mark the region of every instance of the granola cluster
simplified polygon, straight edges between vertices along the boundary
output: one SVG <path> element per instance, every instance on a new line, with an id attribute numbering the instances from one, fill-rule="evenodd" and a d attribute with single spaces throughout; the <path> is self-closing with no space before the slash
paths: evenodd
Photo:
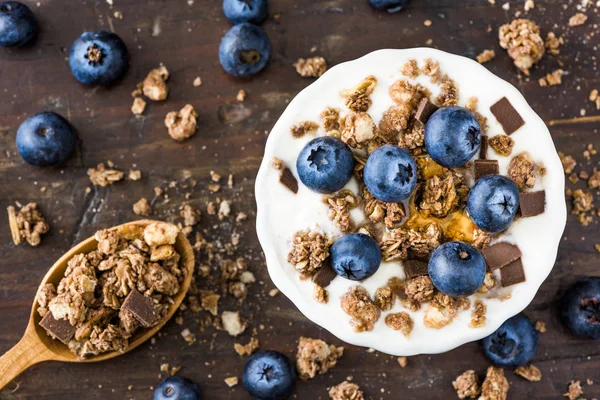
<path id="1" fill-rule="evenodd" d="M 336 365 L 338 360 L 343 354 L 344 348 L 326 344 L 323 340 L 304 337 L 300 337 L 296 357 L 296 365 L 299 378 L 305 381 L 313 378 L 318 374 L 324 374 Z"/>
<path id="2" fill-rule="evenodd" d="M 297 232 L 292 239 L 292 248 L 288 255 L 288 260 L 303 277 L 308 277 L 315 273 L 322 266 L 324 261 L 329 257 L 329 248 L 331 243 L 327 237 L 319 231 L 313 230 L 307 230 L 305 231 Z"/>
<path id="3" fill-rule="evenodd" d="M 327 68 L 327 64 L 324 58 L 316 56 L 318 57 L 307 58 L 309 59 L 299 58 L 294 65 L 296 71 L 300 76 L 305 77 L 315 77 L 317 78 L 321 76 L 326 72 Z"/>
<path id="4" fill-rule="evenodd" d="M 176 141 L 182 141 L 194 135 L 196 131 L 197 123 L 196 119 L 198 115 L 195 111 L 193 105 L 187 104 L 179 111 L 170 112 L 166 115 L 164 123 L 168 130 L 169 135 Z"/>
<path id="5" fill-rule="evenodd" d="M 33 202 L 31 202 L 17 210 L 12 206 L 7 206 L 9 225 L 14 245 L 20 245 L 24 240 L 31 246 L 38 246 L 41 242 L 41 235 L 45 234 L 49 231 L 50 227 L 39 210 L 37 204 Z"/>
<path id="6" fill-rule="evenodd" d="M 540 27 L 532 21 L 527 19 L 515 19 L 511 23 L 500 26 L 499 35 L 500 46 L 508 51 L 509 56 L 513 59 L 514 65 L 526 75 L 529 76 L 529 69 L 542 58 L 545 50 L 544 40 L 540 36 Z"/>

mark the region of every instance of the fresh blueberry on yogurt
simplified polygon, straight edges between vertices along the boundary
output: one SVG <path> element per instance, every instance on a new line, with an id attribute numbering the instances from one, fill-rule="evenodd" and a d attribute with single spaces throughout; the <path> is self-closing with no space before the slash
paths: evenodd
<path id="1" fill-rule="evenodd" d="M 299 177 L 303 184 L 312 190 L 320 193 L 329 194 L 333 193 L 343 188 L 352 177 L 355 162 L 350 148 L 343 142 L 335 137 L 325 136 L 311 140 L 301 151 L 297 159 L 296 165 Z"/>
<path id="2" fill-rule="evenodd" d="M 408 0 L 370 0 L 371 5 L 378 9 L 387 11 L 389 13 L 395 13 L 400 11 L 408 4 Z"/>
<path id="3" fill-rule="evenodd" d="M 261 351 L 251 356 L 248 360 L 244 368 L 242 380 L 245 388 L 252 397 L 257 400 L 283 400 L 289 398 L 293 390 L 297 376 L 294 366 L 286 356 L 276 351 Z"/>
<path id="4" fill-rule="evenodd" d="M 76 140 L 76 135 L 71 125 L 61 116 L 52 112 L 44 112 L 35 115 L 25 120 L 19 127 L 17 131 L 16 140 L 17 149 L 22 158 L 28 163 L 36 166 L 43 167 L 58 165 L 66 160 L 75 148 Z"/>
<path id="5" fill-rule="evenodd" d="M 223 0 L 223 10 L 226 17 L 231 23 L 236 24 L 247 22 L 258 24 L 266 19 L 268 10 L 268 0 Z"/>
<path id="6" fill-rule="evenodd" d="M 483 256 L 477 249 L 466 243 L 458 241 L 454 241 L 445 243 L 438 247 L 431 255 L 428 265 L 428 272 L 434 286 L 443 294 L 453 297 L 465 297 L 473 294 L 480 288 L 484 281 L 486 270 L 486 265 Z"/>
<path id="7" fill-rule="evenodd" d="M 479 124 L 471 112 L 462 107 L 455 106 L 441 108 L 434 112 L 428 120 L 425 126 L 424 142 L 428 152 L 434 161 L 443 166 L 451 168 L 465 165 L 478 151 L 481 143 L 481 129 Z"/>
<path id="8" fill-rule="evenodd" d="M 36 35 L 38 27 L 34 14 L 25 4 L 15 1 L 0 2 L 0 47 L 17 47 L 22 46 L 30 42 Z"/>
<path id="9" fill-rule="evenodd" d="M 173 376 L 163 379 L 155 390 L 153 400 L 201 400 L 202 398 L 200 389 L 198 385 L 192 381 L 184 377 L 178 376 Z"/>
<path id="10" fill-rule="evenodd" d="M 587 277 L 573 284 L 564 294 L 561 301 L 561 318 L 563 322 L 571 331 L 576 337 L 591 339 L 600 339 L 600 278 L 596 277 Z"/>
<path id="11" fill-rule="evenodd" d="M 467 201 L 467 209 L 470 217 L 477 226 L 484 231 L 494 233 L 506 230 L 512 222 L 519 206 L 519 192 L 515 183 L 506 177 L 499 175 L 486 175 L 478 180 L 470 190 Z"/>
<path id="12" fill-rule="evenodd" d="M 219 50 L 219 59 L 222 66 L 227 73 L 237 77 L 245 77 L 253 75 L 259 72 L 265 67 L 270 56 L 271 48 L 270 42 L 265 32 L 258 26 L 248 23 L 242 23 L 233 27 L 222 37 Z"/>
<path id="13" fill-rule="evenodd" d="M 367 188 L 374 197 L 382 201 L 389 202 L 400 202 L 408 198 L 413 191 L 417 183 L 417 170 L 416 163 L 407 151 L 399 146 L 389 145 L 384 145 L 373 152 L 368 158 L 364 168 L 364 181 Z"/>
<path id="14" fill-rule="evenodd" d="M 503 323 L 494 333 L 482 340 L 483 348 L 484 353 L 490 361 L 496 365 L 504 367 L 514 367 L 528 364 L 534 358 L 538 345 L 538 335 L 532 322 L 524 314 L 518 314 Z"/>
<path id="15" fill-rule="evenodd" d="M 73 74 L 77 80 L 86 85 L 93 86 L 109 86 L 120 80 L 125 74 L 129 66 L 129 55 L 125 44 L 120 37 L 111 32 L 101 31 L 97 32 L 84 32 L 72 45 L 69 57 L 69 65 Z"/>
<path id="16" fill-rule="evenodd" d="M 381 263 L 382 258 L 380 248 L 377 242 L 370 236 L 359 233 L 344 235 L 332 245 L 330 249 L 331 265 L 335 272 L 344 278 L 357 281 L 366 279 L 376 273 Z"/>

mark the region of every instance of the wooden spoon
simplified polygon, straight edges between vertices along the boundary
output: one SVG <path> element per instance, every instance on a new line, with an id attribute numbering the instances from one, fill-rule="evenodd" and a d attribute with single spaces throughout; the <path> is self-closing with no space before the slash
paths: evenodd
<path id="1" fill-rule="evenodd" d="M 193 274 L 195 262 L 193 248 L 185 236 L 179 232 L 174 248 L 181 257 L 181 266 L 187 272 L 179 293 L 173 299 L 174 301 L 167 314 L 161 322 L 152 328 L 141 330 L 130 339 L 129 346 L 124 352 L 114 351 L 104 353 L 84 359 L 79 359 L 68 347 L 58 340 L 53 340 L 39 324 L 41 318 L 37 312 L 38 305 L 36 299 L 34 301 L 28 325 L 22 339 L 11 349 L 0 358 L 0 390 L 25 370 L 38 363 L 45 361 L 81 362 L 86 363 L 107 360 L 121 355 L 136 348 L 158 332 L 173 315 L 181 304 L 190 285 Z M 52 266 L 43 279 L 37 293 L 48 283 L 58 284 L 63 277 L 69 260 L 75 255 L 81 253 L 87 253 L 97 248 L 97 242 L 93 236 L 78 244 L 67 252 Z M 125 226 L 135 225 L 144 226 L 157 221 L 141 220 L 110 228 L 112 230 Z"/>

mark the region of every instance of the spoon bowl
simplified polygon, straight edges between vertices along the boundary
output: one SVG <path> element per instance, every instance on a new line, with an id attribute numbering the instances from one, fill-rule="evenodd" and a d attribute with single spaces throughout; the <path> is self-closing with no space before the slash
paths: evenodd
<path id="1" fill-rule="evenodd" d="M 155 326 L 141 330 L 135 334 L 130 339 L 128 348 L 124 352 L 114 351 L 104 353 L 84 359 L 79 358 L 63 343 L 50 337 L 39 324 L 41 318 L 37 312 L 37 296 L 45 284 L 51 283 L 57 286 L 63 277 L 69 260 L 75 255 L 81 253 L 88 253 L 97 248 L 98 243 L 93 236 L 76 245 L 58 259 L 45 275 L 38 289 L 33 304 L 28 325 L 22 339 L 11 349 L 0 358 L 0 390 L 18 375 L 31 366 L 44 361 L 54 361 L 87 363 L 107 360 L 124 354 L 136 348 L 157 333 L 174 314 L 181 304 L 190 286 L 195 264 L 193 248 L 185 235 L 179 233 L 174 246 L 177 253 L 181 256 L 180 265 L 186 272 L 185 278 L 177 295 L 173 297 L 173 301 L 165 317 Z M 139 220 L 113 227 L 109 230 L 115 230 L 127 226 L 135 225 L 144 227 L 152 223 L 161 221 L 145 220 Z"/>

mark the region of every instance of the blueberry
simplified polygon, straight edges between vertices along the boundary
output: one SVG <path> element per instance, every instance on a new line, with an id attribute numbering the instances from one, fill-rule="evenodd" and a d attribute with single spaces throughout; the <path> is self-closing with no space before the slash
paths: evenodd
<path id="1" fill-rule="evenodd" d="M 335 137 L 325 136 L 311 140 L 301 151 L 297 159 L 296 165 L 299 177 L 303 184 L 312 190 L 321 193 L 333 193 L 343 188 L 352 176 L 355 163 L 352 152 L 348 146 L 343 142 Z"/>
<path id="2" fill-rule="evenodd" d="M 469 244 L 458 241 L 454 241 L 445 243 L 435 249 L 430 258 L 428 265 L 428 273 L 433 283 L 437 290 L 446 295 L 453 297 L 465 297 L 473 294 L 480 288 L 484 281 L 486 270 L 485 260 L 480 252 Z"/>
<path id="3" fill-rule="evenodd" d="M 271 48 L 270 42 L 265 32 L 258 26 L 248 23 L 244 23 L 234 26 L 225 34 L 221 40 L 219 51 L 219 59 L 221 64 L 225 71 L 234 76 L 241 77 L 245 77 L 256 74 L 265 67 L 270 56 Z"/>
<path id="4" fill-rule="evenodd" d="M 337 274 L 347 279 L 357 281 L 366 279 L 376 273 L 380 266 L 382 257 L 380 248 L 377 242 L 370 236 L 359 233 L 352 233 L 344 236 L 338 240 L 331 246 L 330 251 L 331 263 L 332 267 Z"/>
<path id="5" fill-rule="evenodd" d="M 370 0 L 371 5 L 378 9 L 386 11 L 390 13 L 395 13 L 400 11 L 408 4 L 408 0 Z"/>
<path id="6" fill-rule="evenodd" d="M 528 364 L 534 358 L 538 345 L 538 335 L 532 322 L 527 317 L 522 314 L 518 314 L 503 323 L 495 332 L 482 340 L 483 349 L 484 353 L 489 360 L 496 365 L 504 367 L 514 367 Z"/>
<path id="7" fill-rule="evenodd" d="M 234 24 L 239 24 L 244 22 L 248 22 L 258 24 L 266 19 L 268 10 L 268 0 L 223 0 L 223 10 L 227 19 Z"/>
<path id="8" fill-rule="evenodd" d="M 401 147 L 390 145 L 385 145 L 372 152 L 368 159 L 364 168 L 364 181 L 367 188 L 374 197 L 382 201 L 389 202 L 400 202 L 410 196 L 414 189 L 417 183 L 417 168 L 415 162 L 408 152 Z"/>
<path id="9" fill-rule="evenodd" d="M 477 152 L 481 143 L 481 131 L 480 126 L 476 119 L 471 112 L 464 108 L 455 106 L 441 108 L 434 112 L 428 120 L 425 126 L 425 145 L 428 152 L 434 161 L 443 166 L 451 168 L 465 165 Z"/>
<path id="10" fill-rule="evenodd" d="M 17 149 L 22 158 L 30 164 L 41 167 L 52 166 L 59 164 L 66 160 L 74 149 L 76 142 L 76 135 L 71 125 L 61 116 L 52 112 L 44 112 L 35 115 L 25 120 L 20 126 L 17 131 L 16 140 Z"/>
<path id="11" fill-rule="evenodd" d="M 202 398 L 201 392 L 199 386 L 195 383 L 187 378 L 179 376 L 173 376 L 163 379 L 155 390 L 153 400 L 201 400 Z"/>
<path id="12" fill-rule="evenodd" d="M 470 217 L 479 228 L 485 231 L 494 233 L 506 230 L 512 222 L 519 206 L 519 192 L 515 183 L 506 177 L 499 175 L 486 175 L 478 180 L 470 190 L 467 201 L 467 209 Z"/>
<path id="13" fill-rule="evenodd" d="M 97 32 L 84 32 L 72 45 L 69 57 L 69 65 L 73 74 L 77 80 L 84 84 L 91 86 L 109 86 L 120 80 L 125 74 L 129 66 L 129 55 L 125 44 L 120 37 L 113 33 L 104 31 Z"/>
<path id="14" fill-rule="evenodd" d="M 569 288 L 562 297 L 561 304 L 561 318 L 564 324 L 578 337 L 592 339 L 600 339 L 600 278 L 596 277 L 589 277 L 578 281 Z"/>
<path id="15" fill-rule="evenodd" d="M 35 37 L 38 28 L 36 19 L 32 11 L 25 5 L 16 1 L 0 2 L 0 47 L 17 47 L 25 45 Z"/>
<path id="16" fill-rule="evenodd" d="M 294 366 L 286 356 L 276 351 L 261 351 L 251 356 L 245 365 L 242 380 L 245 388 L 252 397 L 257 400 L 283 400 L 289 398 L 293 389 L 297 377 Z"/>

